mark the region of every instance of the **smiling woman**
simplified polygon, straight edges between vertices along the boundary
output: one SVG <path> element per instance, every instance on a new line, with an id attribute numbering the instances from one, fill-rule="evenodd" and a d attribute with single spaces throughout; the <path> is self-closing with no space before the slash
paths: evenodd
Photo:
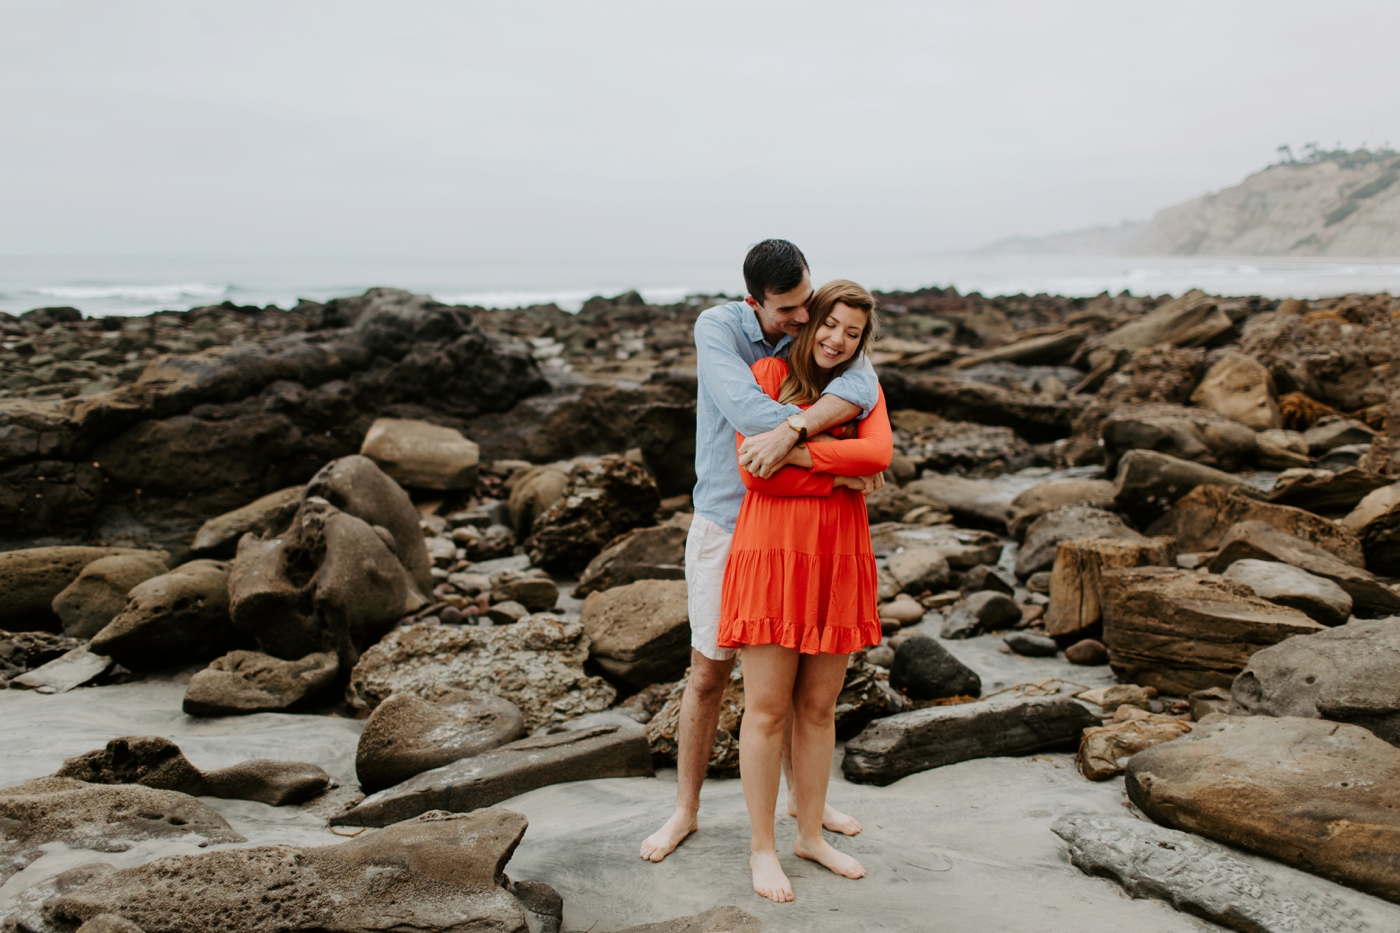
<path id="1" fill-rule="evenodd" d="M 878 330 L 879 320 L 875 299 L 865 288 L 852 281 L 841 279 L 826 283 L 816 292 L 808 306 L 809 321 L 796 335 L 788 358 L 789 373 L 782 383 L 778 399 L 781 403 L 805 405 L 816 401 L 832 380 L 839 376 L 861 357 Z"/>

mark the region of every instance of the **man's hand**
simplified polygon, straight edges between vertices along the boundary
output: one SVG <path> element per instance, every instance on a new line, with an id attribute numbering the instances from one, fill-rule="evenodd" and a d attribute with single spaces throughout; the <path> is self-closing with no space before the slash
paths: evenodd
<path id="1" fill-rule="evenodd" d="M 797 440 L 798 434 L 785 423 L 768 432 L 747 437 L 741 445 L 739 453 L 739 465 L 750 473 L 762 479 L 768 479 L 783 465 L 783 461 Z"/>

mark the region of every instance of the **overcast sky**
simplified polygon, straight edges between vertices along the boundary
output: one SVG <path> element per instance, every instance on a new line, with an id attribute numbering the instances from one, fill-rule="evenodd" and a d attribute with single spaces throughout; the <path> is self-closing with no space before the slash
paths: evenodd
<path id="1" fill-rule="evenodd" d="M 1147 217 L 1157 208 L 1233 183 L 1274 159 L 1277 144 L 1400 142 L 1400 83 L 1394 72 L 1400 5 L 1393 2 L 919 2 L 410 2 L 0 2 L 0 254 L 385 258 L 669 261 L 679 256 L 730 257 L 760 237 L 783 234 L 825 254 L 855 258 L 970 248 L 1012 234 L 1041 234 Z"/>

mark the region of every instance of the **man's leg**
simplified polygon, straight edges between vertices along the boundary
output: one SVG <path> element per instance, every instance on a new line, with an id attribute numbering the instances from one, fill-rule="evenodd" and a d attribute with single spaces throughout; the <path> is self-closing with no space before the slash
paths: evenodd
<path id="1" fill-rule="evenodd" d="M 794 792 L 795 784 L 792 755 L 793 720 L 790 716 L 785 731 L 782 752 L 783 771 L 787 790 L 787 811 L 790 816 L 798 816 L 797 800 Z M 838 810 L 826 802 L 823 811 L 823 825 L 826 829 L 848 835 L 854 835 L 860 833 L 863 827 L 855 818 Z"/>

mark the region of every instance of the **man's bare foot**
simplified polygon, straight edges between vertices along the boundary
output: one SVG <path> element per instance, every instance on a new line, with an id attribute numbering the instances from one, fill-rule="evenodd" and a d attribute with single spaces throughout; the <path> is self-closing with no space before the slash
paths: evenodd
<path id="1" fill-rule="evenodd" d="M 789 880 L 782 869 L 776 851 L 751 852 L 750 862 L 754 889 L 757 894 L 776 902 L 791 902 L 794 898 L 793 891 Z"/>
<path id="2" fill-rule="evenodd" d="M 862 878 L 866 872 L 857 860 L 836 850 L 823 839 L 813 841 L 805 840 L 799 837 L 794 844 L 794 853 L 800 857 L 817 862 L 837 874 L 854 879 Z"/>
<path id="3" fill-rule="evenodd" d="M 643 840 L 640 849 L 640 857 L 654 862 L 660 862 L 668 855 L 689 835 L 698 829 L 697 815 L 677 810 L 660 829 Z"/>
<path id="4" fill-rule="evenodd" d="M 846 835 L 853 836 L 861 832 L 863 827 L 855 818 L 837 810 L 828 803 L 825 806 L 823 814 L 823 825 L 825 829 Z M 797 815 L 795 805 L 790 799 L 788 805 L 788 815 L 795 818 Z"/>

